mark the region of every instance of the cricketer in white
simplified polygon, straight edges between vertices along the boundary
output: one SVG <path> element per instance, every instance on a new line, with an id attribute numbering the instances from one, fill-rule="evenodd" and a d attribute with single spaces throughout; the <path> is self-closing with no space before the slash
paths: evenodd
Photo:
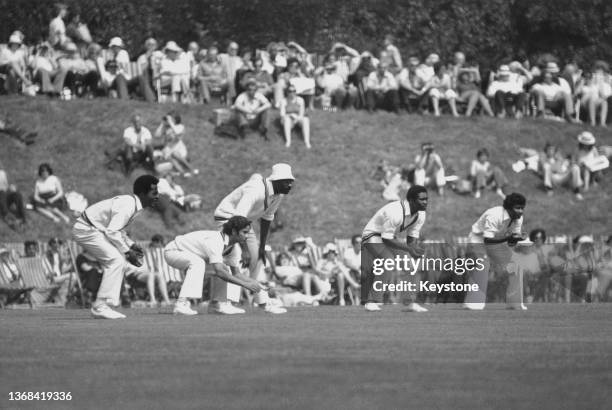
<path id="1" fill-rule="evenodd" d="M 214 270 L 214 276 L 222 280 L 241 286 L 252 292 L 263 290 L 257 280 L 241 275 L 239 271 L 240 257 L 240 250 L 239 243 L 244 242 L 251 229 L 251 221 L 241 216 L 234 216 L 224 224 L 221 231 L 197 231 L 178 236 L 164 247 L 164 256 L 169 265 L 180 270 L 186 270 L 186 275 L 177 301 L 174 308 L 174 314 L 194 315 L 198 312 L 191 309 L 189 299 L 198 299 L 202 297 L 206 263 L 211 264 Z M 244 310 L 228 305 L 222 313 L 211 308 L 208 312 L 213 313 L 235 314 L 244 313 Z"/>
<path id="2" fill-rule="evenodd" d="M 469 243 L 468 253 L 474 258 L 483 258 L 487 254 L 490 264 L 490 269 L 478 269 L 470 272 L 468 279 L 470 284 L 477 284 L 479 289 L 477 292 L 467 292 L 464 307 L 470 310 L 481 310 L 485 308 L 489 270 L 508 276 L 508 285 L 506 293 L 507 308 L 521 310 L 527 310 L 523 302 L 522 270 L 518 263 L 513 262 L 513 255 L 511 247 L 523 239 L 522 234 L 523 214 L 527 199 L 521 194 L 513 193 L 505 197 L 503 206 L 496 206 L 485 211 L 473 225 L 468 239 Z"/>
<path id="3" fill-rule="evenodd" d="M 131 240 L 125 232 L 125 228 L 129 225 L 143 208 L 154 207 L 158 198 L 157 186 L 158 180 L 154 175 L 144 175 L 137 178 L 133 185 L 133 195 L 121 195 L 95 203 L 86 209 L 77 220 L 73 227 L 72 234 L 75 241 L 85 250 L 99 261 L 104 270 L 101 284 L 91 310 L 92 315 L 97 318 L 113 319 L 126 318 L 123 314 L 112 309 L 109 305 L 118 305 L 123 277 L 129 262 L 137 267 L 142 265 L 143 250 Z"/>
<path id="4" fill-rule="evenodd" d="M 260 233 L 258 241 L 253 228 L 249 233 L 242 248 L 243 256 L 243 262 L 248 265 L 250 277 L 256 279 L 266 260 L 265 247 L 271 222 L 285 195 L 290 192 L 294 181 L 290 165 L 283 163 L 273 165 L 271 174 L 267 179 L 259 174 L 253 174 L 250 179 L 235 189 L 220 202 L 214 213 L 214 218 L 218 226 L 222 226 L 231 216 L 243 216 L 253 221 L 260 219 Z M 228 292 L 232 285 L 226 283 L 217 278 L 212 279 L 212 297 L 213 309 L 217 308 L 219 314 L 229 305 L 228 298 Z M 255 303 L 264 308 L 267 313 L 286 313 L 286 309 L 268 303 L 268 292 L 262 289 L 255 297 Z"/>

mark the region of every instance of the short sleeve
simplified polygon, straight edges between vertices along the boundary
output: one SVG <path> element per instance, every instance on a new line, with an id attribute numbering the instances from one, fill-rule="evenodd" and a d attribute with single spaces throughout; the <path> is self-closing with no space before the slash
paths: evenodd
<path id="1" fill-rule="evenodd" d="M 495 221 L 492 215 L 488 214 L 486 215 L 485 216 L 484 222 L 483 237 L 486 238 L 494 238 L 499 229 L 497 221 Z"/>
<path id="2" fill-rule="evenodd" d="M 219 237 L 216 237 L 208 239 L 207 244 L 208 256 L 208 260 L 210 264 L 223 263 L 223 242 L 221 239 L 220 234 Z"/>
<path id="3" fill-rule="evenodd" d="M 403 219 L 403 215 L 396 215 L 397 213 L 392 211 L 392 209 L 386 209 L 383 213 L 383 217 L 381 237 L 384 239 L 394 239 L 396 230 L 401 224 Z"/>

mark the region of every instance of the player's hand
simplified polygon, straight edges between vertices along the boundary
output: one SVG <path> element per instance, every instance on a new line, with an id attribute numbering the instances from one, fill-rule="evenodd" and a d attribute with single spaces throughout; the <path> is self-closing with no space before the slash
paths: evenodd
<path id="1" fill-rule="evenodd" d="M 247 268 L 250 266 L 251 256 L 246 247 L 242 249 L 241 264 L 243 268 Z"/>
<path id="2" fill-rule="evenodd" d="M 525 239 L 522 235 L 514 233 L 509 236 L 508 235 L 507 241 L 510 246 L 514 246 L 515 245 L 520 241 L 524 240 Z"/>
<path id="3" fill-rule="evenodd" d="M 144 251 L 140 246 L 135 243 L 131 245 L 130 250 L 135 252 L 139 257 L 143 257 L 144 255 Z"/>
<path id="4" fill-rule="evenodd" d="M 126 260 L 131 264 L 137 267 L 141 267 L 143 263 L 142 258 L 143 255 L 139 253 L 132 249 L 129 249 L 125 254 Z"/>
<path id="5" fill-rule="evenodd" d="M 254 293 L 256 293 L 265 288 L 256 280 L 254 279 L 248 279 L 250 280 L 246 283 L 244 287 L 250 291 Z"/>

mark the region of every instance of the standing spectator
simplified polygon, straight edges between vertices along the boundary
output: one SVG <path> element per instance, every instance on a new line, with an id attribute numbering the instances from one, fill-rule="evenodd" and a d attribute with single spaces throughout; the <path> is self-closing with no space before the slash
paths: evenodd
<path id="1" fill-rule="evenodd" d="M 414 181 L 414 185 L 426 186 L 433 185 L 440 196 L 444 195 L 444 187 L 446 183 L 445 178 L 445 171 L 440 155 L 435 151 L 434 144 L 427 142 L 422 144 L 420 154 L 416 156 L 415 160 Z"/>
<path id="2" fill-rule="evenodd" d="M 27 77 L 27 72 L 26 57 L 22 48 L 22 40 L 20 36 L 13 33 L 9 38 L 7 47 L 0 48 L 0 74 L 7 76 L 4 85 L 5 91 L 11 94 L 18 94 L 21 90 L 21 85 L 31 85 L 30 81 Z"/>
<path id="3" fill-rule="evenodd" d="M 253 79 L 249 79 L 246 85 L 248 89 L 236 98 L 233 108 L 237 116 L 240 137 L 245 138 L 247 128 L 257 128 L 266 141 L 268 138 L 267 134 L 269 127 L 269 112 L 271 105 L 269 101 L 262 94 L 257 92 L 257 82 Z"/>
<path id="4" fill-rule="evenodd" d="M 382 108 L 397 113 L 399 112 L 399 98 L 397 81 L 391 72 L 387 71 L 387 66 L 381 62 L 376 69 L 376 70 L 369 74 L 366 84 L 366 89 L 365 93 L 366 99 L 366 106 L 368 111 L 372 112 L 377 109 Z"/>
<path id="5" fill-rule="evenodd" d="M 559 76 L 559 68 L 555 62 L 548 62 L 540 82 L 536 84 L 532 87 L 532 94 L 536 102 L 537 108 L 537 116 L 544 116 L 546 113 L 546 109 L 550 109 L 555 115 L 563 115 L 568 122 L 573 123 L 578 121 L 573 117 L 574 111 L 571 88 L 567 81 Z"/>
<path id="6" fill-rule="evenodd" d="M 3 168 L 3 166 L 0 162 L 0 216 L 9 227 L 16 230 L 21 231 L 26 223 L 26 218 L 22 195 L 17 189 L 15 185 L 9 183 L 6 172 Z"/>
<path id="7" fill-rule="evenodd" d="M 233 101 L 237 94 L 236 92 L 235 85 L 236 74 L 239 69 L 243 67 L 243 60 L 238 54 L 239 49 L 239 45 L 235 42 L 231 41 L 228 46 L 226 54 L 220 54 L 219 57 L 221 63 L 227 75 L 229 85 L 228 94 L 228 101 Z"/>
<path id="8" fill-rule="evenodd" d="M 493 166 L 489 161 L 490 156 L 488 150 L 483 148 L 477 152 L 475 161 L 474 159 L 471 164 L 469 175 L 473 185 L 474 197 L 478 200 L 481 196 L 481 190 L 491 187 L 495 189 L 497 194 L 503 199 L 506 198 L 503 189 L 507 184 L 508 182 L 507 178 L 501 169 L 497 166 Z"/>
<path id="9" fill-rule="evenodd" d="M 180 47 L 173 41 L 168 41 L 164 49 L 165 55 L 160 64 L 160 87 L 170 87 L 173 102 L 181 101 L 186 102 L 190 101 L 191 96 L 190 85 L 190 67 L 186 55 Z"/>
<path id="10" fill-rule="evenodd" d="M 212 94 L 217 94 L 222 96 L 226 101 L 230 101 L 228 97 L 228 93 L 230 85 L 228 75 L 224 66 L 219 59 L 218 50 L 216 46 L 213 45 L 208 48 L 206 55 L 198 65 L 197 70 L 197 76 L 200 88 L 200 93 L 205 104 L 209 102 Z"/>
<path id="11" fill-rule="evenodd" d="M 67 16 L 67 6 L 62 3 L 55 3 L 55 18 L 50 22 L 49 27 L 49 44 L 56 49 L 61 49 L 64 44 L 67 43 L 68 39 L 66 33 L 66 27 L 63 19 Z"/>
<path id="12" fill-rule="evenodd" d="M 67 209 L 67 204 L 62 185 L 60 179 L 53 174 L 53 171 L 49 164 L 44 163 L 39 166 L 38 173 L 39 177 L 35 184 L 34 194 L 32 204 L 35 209 L 43 215 L 57 223 L 63 220 L 66 224 L 70 222 L 70 218 L 61 211 Z"/>
<path id="13" fill-rule="evenodd" d="M 493 81 L 491 81 L 487 90 L 487 97 L 495 99 L 495 110 L 499 118 L 503 118 L 507 115 L 519 118 L 523 115 L 523 108 L 525 104 L 525 94 L 523 90 L 523 84 L 516 75 L 511 72 L 508 65 L 501 65 Z"/>
<path id="14" fill-rule="evenodd" d="M 130 174 L 137 165 L 142 165 L 148 169 L 153 169 L 153 157 L 152 136 L 149 130 L 142 125 L 142 118 L 138 113 L 132 116 L 132 125 L 125 129 L 123 135 L 124 145 L 122 154 L 123 164 L 123 169 L 126 176 Z"/>
<path id="15" fill-rule="evenodd" d="M 429 94 L 433 107 L 435 116 L 440 116 L 439 100 L 446 100 L 448 103 L 452 114 L 455 118 L 459 116 L 456 106 L 457 94 L 452 88 L 452 81 L 450 76 L 446 69 L 442 64 L 436 63 L 434 66 L 434 75 L 428 82 Z"/>
<path id="16" fill-rule="evenodd" d="M 480 90 L 480 85 L 474 80 L 472 75 L 469 72 L 463 71 L 459 74 L 457 81 L 456 88 L 458 95 L 458 101 L 467 102 L 467 106 L 465 114 L 466 117 L 470 117 L 478 104 L 488 116 L 494 116 L 488 100 L 482 93 Z"/>
<path id="17" fill-rule="evenodd" d="M 293 85 L 289 85 L 286 92 L 286 97 L 281 101 L 280 108 L 280 118 L 283 128 L 286 143 L 285 146 L 290 148 L 292 129 L 296 126 L 300 126 L 304 139 L 305 144 L 308 149 L 311 149 L 310 140 L 310 125 L 309 118 L 305 114 L 305 103 L 303 99 L 297 95 L 296 89 Z"/>
<path id="18" fill-rule="evenodd" d="M 389 69 L 393 74 L 397 74 L 403 67 L 401 55 L 399 49 L 395 45 L 395 39 L 393 35 L 389 34 L 385 36 L 383 44 L 384 44 L 384 48 L 387 53 L 389 60 Z"/>
<path id="19" fill-rule="evenodd" d="M 418 74 L 419 60 L 415 55 L 408 58 L 408 65 L 401 70 L 397 76 L 397 80 L 399 84 L 400 101 L 409 112 L 412 112 L 415 107 L 419 112 L 421 112 L 427 96 L 427 83 Z"/>

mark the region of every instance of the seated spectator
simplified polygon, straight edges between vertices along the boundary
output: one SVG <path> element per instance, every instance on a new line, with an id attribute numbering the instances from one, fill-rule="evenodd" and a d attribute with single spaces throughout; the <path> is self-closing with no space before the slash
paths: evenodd
<path id="1" fill-rule="evenodd" d="M 48 247 L 45 256 L 47 262 L 51 269 L 50 280 L 52 283 L 60 286 L 57 298 L 60 303 L 65 304 L 68 296 L 71 290 L 68 286 L 74 286 L 76 281 L 72 281 L 72 276 L 75 272 L 70 255 L 63 242 L 57 238 L 51 238 L 48 242 Z"/>
<path id="2" fill-rule="evenodd" d="M 153 38 L 149 38 L 145 40 L 144 46 L 145 52 L 139 56 L 136 62 L 138 67 L 138 71 L 142 75 L 143 79 L 150 87 L 154 87 L 153 79 L 157 77 L 159 72 L 161 61 L 164 57 L 164 53 L 158 49 L 158 42 Z"/>
<path id="3" fill-rule="evenodd" d="M 197 70 L 197 76 L 199 83 L 200 91 L 204 104 L 208 104 L 213 94 L 221 95 L 224 100 L 229 101 L 227 98 L 227 94 L 229 89 L 229 76 L 219 58 L 217 47 L 213 45 L 209 47 L 206 55 L 198 65 Z"/>
<path id="4" fill-rule="evenodd" d="M 580 88 L 581 100 L 581 105 L 587 108 L 588 112 L 588 118 L 591 125 L 596 127 L 597 123 L 598 109 L 599 111 L 599 125 L 605 127 L 608 114 L 608 100 L 612 95 L 612 78 L 609 74 L 609 68 L 608 64 L 602 61 L 597 61 L 593 67 L 593 72 L 588 75 L 583 86 Z"/>
<path id="5" fill-rule="evenodd" d="M 193 168 L 188 159 L 188 150 L 181 137 L 174 133 L 170 133 L 166 144 L 161 152 L 161 156 L 157 161 L 155 168 L 158 173 L 163 174 L 169 172 L 176 172 L 182 175 L 186 178 L 199 174 L 199 169 Z"/>
<path id="6" fill-rule="evenodd" d="M 360 65 L 361 57 L 359 52 L 344 43 L 337 42 L 333 45 L 328 54 L 328 63 L 336 65 L 336 74 L 339 74 L 345 84 L 349 84 L 356 89 L 356 86 L 350 77 L 354 76 L 356 71 Z M 370 71 L 367 70 L 360 76 L 361 78 L 366 77 L 366 79 L 370 72 L 374 70 L 374 66 L 372 66 Z"/>
<path id="7" fill-rule="evenodd" d="M 397 76 L 397 80 L 399 84 L 399 90 L 401 102 L 408 112 L 412 112 L 415 108 L 420 113 L 422 112 L 423 106 L 426 102 L 427 93 L 429 90 L 425 81 L 418 75 L 419 59 L 412 55 L 408 60 L 408 65 L 401 70 Z"/>
<path id="8" fill-rule="evenodd" d="M 243 63 L 241 67 L 236 71 L 235 80 L 234 86 L 236 91 L 236 95 L 239 95 L 246 90 L 246 84 L 249 79 L 254 78 L 253 54 L 252 52 L 247 50 L 243 53 L 242 58 Z"/>
<path id="9" fill-rule="evenodd" d="M 489 161 L 490 156 L 488 150 L 483 148 L 476 153 L 476 159 L 472 161 L 469 176 L 472 183 L 475 198 L 478 199 L 481 197 L 481 191 L 484 189 L 491 188 L 495 189 L 497 194 L 503 199 L 505 198 L 504 187 L 508 184 L 508 180 L 503 171 L 497 166 L 493 166 Z"/>
<path id="10" fill-rule="evenodd" d="M 30 63 L 30 67 L 32 70 L 34 80 L 39 86 L 40 92 L 50 96 L 59 96 L 63 88 L 66 72 L 61 70 L 54 56 L 51 48 L 48 44 L 44 43 L 38 46 L 35 54 Z"/>
<path id="11" fill-rule="evenodd" d="M 160 63 L 160 87 L 164 88 L 169 86 L 173 102 L 186 102 L 191 101 L 190 80 L 190 67 L 186 55 L 180 47 L 173 41 L 169 41 L 164 48 L 164 57 Z"/>
<path id="12" fill-rule="evenodd" d="M 275 276 L 280 280 L 282 285 L 285 286 L 297 288 L 303 288 L 304 279 L 311 280 L 310 274 L 305 275 L 301 269 L 293 264 L 292 257 L 286 252 L 280 252 L 276 258 L 274 270 Z"/>
<path id="13" fill-rule="evenodd" d="M 421 153 L 416 156 L 414 166 L 414 185 L 431 186 L 435 187 L 439 195 L 444 195 L 444 187 L 446 183 L 444 166 L 440 156 L 435 150 L 433 143 L 423 143 L 421 147 Z"/>
<path id="14" fill-rule="evenodd" d="M 331 283 L 332 279 L 336 279 L 339 306 L 346 306 L 345 297 L 345 283 L 355 290 L 360 289 L 360 284 L 351 277 L 349 270 L 338 258 L 338 251 L 336 245 L 332 243 L 329 243 L 324 246 L 322 258 L 319 260 L 314 269 L 318 279 L 317 284 L 322 293 L 329 293 L 331 290 Z"/>
<path id="15" fill-rule="evenodd" d="M 59 70 L 65 72 L 64 87 L 70 89 L 70 95 L 80 97 L 87 94 L 92 95 L 97 91 L 99 79 L 105 81 L 104 73 L 100 69 L 98 61 L 94 62 L 90 60 L 85 60 L 79 55 L 77 46 L 71 42 L 65 45 L 65 55 L 58 58 L 58 62 Z"/>
<path id="16" fill-rule="evenodd" d="M 315 68 L 311 60 L 310 55 L 306 49 L 299 44 L 293 41 L 287 43 L 287 60 L 295 59 L 299 62 L 301 71 L 307 76 L 312 76 Z"/>
<path id="17" fill-rule="evenodd" d="M 600 154 L 596 145 L 596 140 L 592 133 L 585 131 L 578 135 L 578 150 L 576 158 L 576 161 L 580 168 L 582 177 L 584 191 L 588 191 L 591 185 L 594 185 L 601 181 L 603 176 L 601 171 L 609 167 L 609 161 L 606 156 Z"/>
<path id="18" fill-rule="evenodd" d="M 523 83 L 521 79 L 518 75 L 511 72 L 509 65 L 501 65 L 493 81 L 491 81 L 487 90 L 487 97 L 495 99 L 495 110 L 499 118 L 503 118 L 507 115 L 516 118 L 520 118 L 523 114 L 523 109 L 525 105 L 526 97 L 523 88 Z"/>
<path id="19" fill-rule="evenodd" d="M 44 163 L 39 166 L 38 173 L 39 178 L 36 180 L 32 202 L 34 209 L 44 216 L 57 223 L 63 221 L 69 224 L 70 218 L 62 211 L 67 209 L 67 204 L 61 182 L 59 178 L 53 175 L 53 171 L 49 164 Z"/>
<path id="20" fill-rule="evenodd" d="M 536 102 L 538 116 L 544 116 L 547 109 L 551 110 L 554 115 L 563 115 L 568 122 L 575 123 L 574 115 L 574 111 L 571 88 L 567 81 L 558 75 L 559 71 L 557 64 L 553 62 L 548 62 L 541 78 L 541 81 L 533 85 L 531 92 Z"/>
<path id="21" fill-rule="evenodd" d="M 392 73 L 388 71 L 386 64 L 380 63 L 375 71 L 371 72 L 367 78 L 365 95 L 366 99 L 366 106 L 369 112 L 373 112 L 377 109 L 383 109 L 397 113 L 399 112 L 399 102 L 398 85 L 396 80 Z"/>
<path id="22" fill-rule="evenodd" d="M 76 258 L 75 262 L 80 281 L 83 289 L 84 290 L 90 293 L 90 295 L 85 302 L 86 305 L 91 301 L 95 300 L 98 291 L 103 277 L 103 267 L 96 257 L 90 254 L 87 250 L 83 250 Z"/>
<path id="23" fill-rule="evenodd" d="M 243 60 L 239 54 L 239 46 L 236 42 L 232 41 L 228 44 L 227 53 L 219 54 L 219 59 L 227 76 L 229 86 L 228 91 L 228 105 L 236 98 L 237 94 L 235 87 L 236 72 L 242 68 L 244 63 Z"/>
<path id="24" fill-rule="evenodd" d="M 487 116 L 494 116 L 488 99 L 484 96 L 480 90 L 480 85 L 474 80 L 472 74 L 469 72 L 463 71 L 459 73 L 457 81 L 456 88 L 458 96 L 457 100 L 461 102 L 466 102 L 467 106 L 465 114 L 466 117 L 470 117 L 478 104 Z"/>
<path id="25" fill-rule="evenodd" d="M 580 189 L 582 185 L 582 179 L 579 165 L 563 155 L 557 146 L 547 143 L 544 148 L 544 150 L 539 156 L 539 170 L 544 182 L 544 188 L 549 196 L 552 196 L 556 186 L 568 185 L 574 192 L 578 201 L 583 199 Z"/>
<path id="26" fill-rule="evenodd" d="M 197 77 L 197 68 L 200 60 L 200 56 L 204 57 L 206 54 L 206 50 L 201 50 L 205 52 L 200 55 L 200 47 L 198 43 L 194 41 L 188 43 L 185 59 L 186 58 L 189 64 L 190 70 L 190 83 L 195 84 Z"/>
<path id="27" fill-rule="evenodd" d="M 7 46 L 0 48 L 0 75 L 6 76 L 6 80 L 4 82 L 4 91 L 10 94 L 16 94 L 21 92 L 21 85 L 29 86 L 31 83 L 27 76 L 27 71 L 26 56 L 22 47 L 22 40 L 20 36 L 14 34 L 9 37 Z"/>
<path id="28" fill-rule="evenodd" d="M 122 39 L 118 37 L 115 37 L 110 40 L 109 47 L 111 54 L 110 60 L 106 63 L 105 67 L 108 72 L 103 79 L 107 87 L 115 91 L 119 99 L 129 99 L 130 93 L 138 94 L 148 102 L 155 102 L 155 96 L 150 84 L 149 77 L 145 76 L 131 76 L 130 71 L 131 61 Z"/>
<path id="29" fill-rule="evenodd" d="M 48 41 L 51 46 L 57 49 L 62 49 L 64 45 L 70 41 L 66 34 L 66 27 L 64 21 L 67 15 L 67 5 L 60 3 L 55 3 L 55 18 L 50 21 L 49 28 L 49 37 Z"/>
<path id="30" fill-rule="evenodd" d="M 433 53 L 428 55 L 424 62 L 417 67 L 416 75 L 425 83 L 429 83 L 434 76 L 435 72 L 434 66 L 440 63 L 440 58 L 438 54 Z"/>
<path id="31" fill-rule="evenodd" d="M 10 251 L 6 248 L 0 246 L 0 266 L 3 272 L 8 283 L 3 285 L 4 286 L 9 287 L 13 286 L 17 287 L 21 287 L 20 274 L 17 266 L 12 256 Z"/>
<path id="32" fill-rule="evenodd" d="M 32 145 L 35 141 L 37 136 L 37 132 L 25 130 L 22 126 L 15 124 L 8 116 L 4 119 L 0 119 L 0 133 L 5 134 L 27 145 Z"/>
<path id="33" fill-rule="evenodd" d="M 370 74 L 375 71 L 378 62 L 369 51 L 365 51 L 357 58 L 354 59 L 358 61 L 357 68 L 350 74 L 349 79 L 350 84 L 358 90 L 359 100 L 357 106 L 359 108 L 366 108 L 366 99 L 365 92 L 367 85 L 367 80 Z"/>
<path id="34" fill-rule="evenodd" d="M 158 261 L 157 258 L 162 253 L 153 253 L 153 259 L 154 269 L 150 270 L 144 265 L 140 267 L 135 267 L 130 264 L 126 276 L 126 280 L 130 282 L 138 282 L 146 284 L 149 297 L 148 307 L 166 307 L 171 305 L 168 294 L 166 281 L 160 265 L 162 261 Z M 163 249 L 164 245 L 164 238 L 160 235 L 154 235 L 150 241 L 149 248 L 157 250 L 158 249 Z M 162 298 L 161 303 L 158 303 L 156 297 L 155 285 L 156 281 Z"/>
<path id="35" fill-rule="evenodd" d="M 22 195 L 17 189 L 15 185 L 9 183 L 6 171 L 3 168 L 2 164 L 0 162 L 0 216 L 5 223 L 12 229 L 19 231 L 23 230 L 26 224 L 26 218 Z"/>
<path id="36" fill-rule="evenodd" d="M 175 137 L 183 138 L 185 133 L 185 127 L 182 123 L 181 115 L 173 111 L 169 111 L 166 115 L 162 117 L 162 121 L 156 130 L 153 136 L 152 145 L 155 150 L 162 150 L 165 146 L 167 142 Z"/>
<path id="37" fill-rule="evenodd" d="M 283 127 L 284 136 L 286 142 L 285 146 L 290 148 L 292 129 L 297 126 L 301 128 L 306 148 L 311 149 L 310 138 L 310 125 L 309 118 L 305 114 L 305 104 L 303 99 L 297 95 L 296 89 L 293 85 L 289 85 L 286 92 L 286 97 L 281 101 L 280 108 L 280 120 Z"/>
<path id="38" fill-rule="evenodd" d="M 257 92 L 257 84 L 254 79 L 250 79 L 247 83 L 247 90 L 239 95 L 234 103 L 233 108 L 237 118 L 240 137 L 244 139 L 246 135 L 247 128 L 258 129 L 264 139 L 268 140 L 267 134 L 269 127 L 269 113 L 271 106 L 270 102 L 262 94 Z"/>
<path id="39" fill-rule="evenodd" d="M 269 99 L 273 98 L 273 89 L 274 81 L 270 73 L 263 69 L 264 62 L 261 56 L 257 55 L 253 61 L 253 65 L 254 69 L 252 73 L 252 76 L 255 80 L 257 84 L 257 91 L 262 94 Z"/>
<path id="40" fill-rule="evenodd" d="M 594 301 L 607 302 L 610 300 L 612 288 L 611 289 L 612 279 L 612 235 L 609 235 L 599 252 L 596 270 L 597 274 L 597 284 L 594 297 Z"/>
<path id="41" fill-rule="evenodd" d="M 111 161 L 117 158 L 121 161 L 122 169 L 126 176 L 130 175 L 137 165 L 141 165 L 148 169 L 153 169 L 153 157 L 152 136 L 149 130 L 142 125 L 142 120 L 140 114 L 135 114 L 132 118 L 132 125 L 126 128 L 123 133 L 123 146 L 113 155 L 111 155 Z"/>
<path id="42" fill-rule="evenodd" d="M 346 248 L 343 253 L 343 258 L 342 263 L 348 268 L 351 275 L 355 280 L 359 281 L 361 274 L 361 250 L 362 238 L 360 234 L 354 235 L 351 239 L 351 246 Z"/>
<path id="43" fill-rule="evenodd" d="M 436 63 L 434 66 L 434 76 L 429 81 L 427 86 L 429 89 L 429 94 L 433 107 L 435 116 L 440 116 L 439 100 L 443 100 L 447 101 L 453 116 L 458 117 L 459 115 L 456 107 L 457 93 L 452 88 L 452 81 L 450 75 L 442 64 Z"/>
<path id="44" fill-rule="evenodd" d="M 297 94 L 303 98 L 306 104 L 306 106 L 311 107 L 312 99 L 315 93 L 315 83 L 314 79 L 305 76 L 301 70 L 299 61 L 296 59 L 289 59 L 287 62 L 287 71 L 280 74 L 274 88 L 274 99 L 275 105 L 278 109 L 281 100 L 282 100 L 286 87 L 290 84 L 296 88 Z"/>
<path id="45" fill-rule="evenodd" d="M 410 169 L 406 168 L 402 168 L 392 167 L 394 168 L 391 174 L 382 181 L 384 189 L 382 195 L 383 199 L 387 201 L 394 201 L 401 200 L 401 196 L 400 194 L 402 190 L 407 190 L 410 186 L 409 182 L 410 178 Z"/>
<path id="46" fill-rule="evenodd" d="M 333 64 L 328 61 L 323 71 L 317 75 L 316 80 L 317 86 L 323 90 L 323 94 L 320 96 L 323 108 L 334 106 L 341 109 L 354 106 L 354 100 L 356 96 L 356 88 L 350 94 L 345 84 L 345 80 L 337 73 L 337 65 Z"/>
<path id="47" fill-rule="evenodd" d="M 171 172 L 167 174 L 159 178 L 158 187 L 159 198 L 156 210 L 161 214 L 166 227 L 171 228 L 177 224 L 183 226 L 185 222 L 181 216 L 185 206 L 185 192 L 181 186 L 174 182 Z"/>

